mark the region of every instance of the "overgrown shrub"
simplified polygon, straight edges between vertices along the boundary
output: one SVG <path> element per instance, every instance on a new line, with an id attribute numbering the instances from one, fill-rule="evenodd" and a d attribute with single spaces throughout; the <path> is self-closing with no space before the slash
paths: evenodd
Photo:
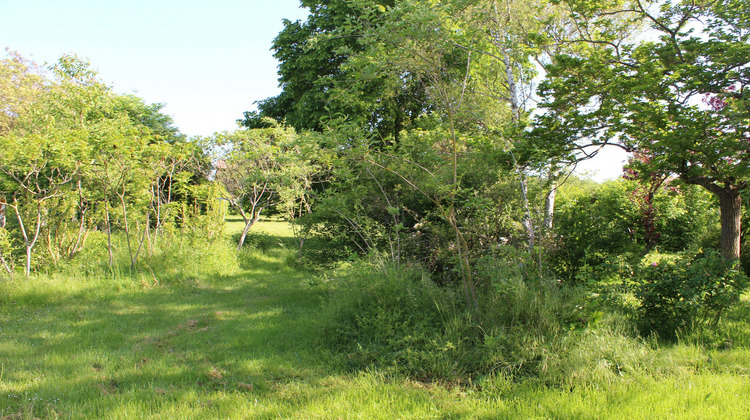
<path id="1" fill-rule="evenodd" d="M 502 377 L 515 382 L 531 380 L 550 385 L 570 386 L 607 383 L 618 376 L 643 366 L 641 359 L 647 350 L 634 332 L 636 328 L 622 315 L 601 324 L 603 298 L 580 287 L 573 287 L 548 280 L 527 281 L 514 260 L 496 260 L 488 258 L 477 268 L 483 283 L 478 311 L 467 308 L 459 288 L 436 285 L 426 272 L 415 268 L 397 269 L 383 267 L 363 269 L 355 262 L 357 273 L 350 278 L 332 283 L 334 288 L 323 324 L 325 344 L 344 357 L 349 367 L 355 369 L 377 368 L 407 375 L 415 379 L 428 381 L 443 380 L 480 386 L 493 378 Z"/>
<path id="2" fill-rule="evenodd" d="M 555 213 L 555 235 L 549 254 L 549 262 L 556 275 L 567 281 L 579 281 L 583 278 L 591 279 L 589 271 L 610 271 L 614 264 L 636 264 L 641 257 L 653 247 L 664 252 L 680 252 L 701 247 L 713 248 L 718 245 L 719 232 L 715 217 L 716 208 L 711 194 L 698 186 L 682 185 L 678 188 L 660 189 L 653 198 L 653 213 L 649 216 L 644 215 L 639 203 L 638 184 L 631 181 L 617 180 L 598 185 L 587 185 L 575 180 L 571 185 L 565 185 L 561 190 Z"/>
<path id="3" fill-rule="evenodd" d="M 715 326 L 725 311 L 738 301 L 742 292 L 748 284 L 748 278 L 739 267 L 738 263 L 726 263 L 719 254 L 713 250 L 691 257 L 676 258 L 672 261 L 664 260 L 652 263 L 640 269 L 635 280 L 635 295 L 640 300 L 639 323 L 644 334 L 655 333 L 666 339 L 674 339 L 679 332 L 688 332 L 702 325 Z"/>
<path id="4" fill-rule="evenodd" d="M 423 271 L 416 268 L 386 269 L 381 265 L 379 269 L 371 267 L 346 280 L 334 293 L 324 321 L 325 328 L 324 341 L 338 352 L 344 354 L 348 365 L 353 368 L 358 369 L 374 366 L 391 370 L 422 380 L 455 380 L 468 377 L 477 359 L 473 353 L 474 345 L 471 341 L 471 320 L 466 316 L 460 295 L 449 289 L 437 287 Z"/>

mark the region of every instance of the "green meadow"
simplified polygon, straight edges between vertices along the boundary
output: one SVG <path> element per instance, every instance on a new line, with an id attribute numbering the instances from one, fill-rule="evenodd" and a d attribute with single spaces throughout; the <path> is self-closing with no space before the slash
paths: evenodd
<path id="1" fill-rule="evenodd" d="M 380 368 L 351 369 L 342 357 L 321 341 L 323 312 L 342 277 L 331 278 L 330 273 L 300 270 L 290 267 L 292 238 L 286 223 L 267 220 L 259 225 L 260 237 L 274 244 L 265 250 L 249 249 L 236 254 L 230 241 L 199 248 L 176 244 L 160 257 L 147 260 L 151 268 L 137 274 L 88 271 L 85 275 L 53 274 L 0 280 L 0 419 L 65 418 L 119 419 L 124 418 L 441 418 L 584 418 L 750 418 L 750 351 L 744 345 L 718 351 L 685 342 L 672 345 L 631 350 L 649 353 L 635 363 L 649 363 L 613 378 L 580 386 L 549 386 L 534 380 L 512 380 L 497 374 L 480 383 L 424 382 Z M 747 295 L 731 315 L 740 329 L 747 322 L 750 306 Z M 337 277 L 356 274 L 344 266 L 336 271 Z M 179 267 L 169 266 L 167 259 L 182 262 Z"/>

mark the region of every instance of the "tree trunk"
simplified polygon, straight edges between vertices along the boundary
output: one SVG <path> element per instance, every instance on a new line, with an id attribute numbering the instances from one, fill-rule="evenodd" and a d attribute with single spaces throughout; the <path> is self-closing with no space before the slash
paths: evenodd
<path id="1" fill-rule="evenodd" d="M 735 260 L 740 258 L 741 226 L 741 211 L 742 199 L 736 190 L 727 191 L 723 190 L 717 194 L 719 199 L 721 218 L 721 251 L 722 255 L 725 260 Z"/>
<path id="2" fill-rule="evenodd" d="M 8 275 L 12 277 L 13 273 L 12 269 L 10 267 L 4 258 L 2 254 L 0 254 L 0 263 L 1 261 L 3 265 L 8 274 Z"/>
<path id="3" fill-rule="evenodd" d="M 550 171 L 550 188 L 545 198 L 545 214 L 543 222 L 543 227 L 547 233 L 551 232 L 553 227 L 553 223 L 555 203 L 558 186 L 557 180 L 551 178 L 553 177 L 551 170 Z"/>
<path id="4" fill-rule="evenodd" d="M 522 223 L 526 231 L 528 240 L 528 250 L 530 255 L 533 255 L 535 245 L 535 231 L 528 196 L 528 185 L 527 180 L 522 168 L 517 163 L 513 157 L 517 172 L 519 176 L 523 202 L 525 214 Z"/>
<path id="5" fill-rule="evenodd" d="M 108 265 L 111 269 L 114 261 L 113 256 L 112 233 L 110 216 L 108 207 L 108 203 L 109 202 L 105 201 L 105 222 L 107 229 L 107 241 L 108 261 Z"/>
<path id="6" fill-rule="evenodd" d="M 124 228 L 128 250 L 129 256 L 131 263 L 130 267 L 132 271 L 135 267 L 135 262 L 132 244 L 131 243 L 131 238 L 127 214 L 127 209 L 126 204 L 124 199 L 125 191 L 124 192 L 125 187 L 123 183 L 123 194 L 117 193 L 119 197 L 121 202 L 123 213 Z"/>
<path id="7" fill-rule="evenodd" d="M 33 238 L 29 238 L 26 225 L 24 223 L 19 207 L 19 203 L 14 200 L 14 204 L 12 207 L 16 213 L 17 219 L 19 223 L 19 227 L 24 241 L 26 259 L 24 269 L 25 276 L 28 278 L 30 275 L 30 271 L 32 255 L 32 250 L 38 239 L 41 226 L 41 205 L 37 203 L 37 218 L 35 230 Z"/>
<path id="8" fill-rule="evenodd" d="M 252 219 L 246 219 L 246 225 L 242 233 L 238 244 L 237 251 L 240 251 L 243 245 L 247 235 L 251 227 L 259 220 L 261 211 L 259 211 L 253 215 Z"/>
<path id="9" fill-rule="evenodd" d="M 76 255 L 81 247 L 82 249 L 82 241 L 83 243 L 88 235 L 84 234 L 85 230 L 85 224 L 86 220 L 85 216 L 86 210 L 84 209 L 81 213 L 80 218 L 79 227 L 76 239 L 76 241 L 68 251 L 67 255 L 69 259 Z"/>

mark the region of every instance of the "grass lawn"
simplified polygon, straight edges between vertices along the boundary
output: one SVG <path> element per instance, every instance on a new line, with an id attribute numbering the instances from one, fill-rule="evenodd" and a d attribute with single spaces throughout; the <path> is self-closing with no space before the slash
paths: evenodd
<path id="1" fill-rule="evenodd" d="M 481 389 L 421 383 L 375 371 L 347 372 L 338 357 L 317 345 L 319 333 L 315 321 L 328 290 L 313 280 L 313 273 L 297 271 L 285 264 L 289 251 L 277 247 L 264 253 L 249 251 L 239 254 L 237 268 L 212 275 L 182 276 L 180 281 L 159 281 L 158 270 L 151 278 L 135 276 L 42 276 L 31 278 L 0 279 L 0 419 L 47 418 L 388 418 L 582 418 L 750 418 L 750 350 L 739 348 L 724 352 L 711 352 L 687 346 L 671 349 L 664 357 L 695 359 L 694 365 L 656 377 L 627 377 L 606 387 L 565 390 L 492 379 Z M 263 221 L 258 228 L 283 243 L 291 236 L 283 222 Z"/>

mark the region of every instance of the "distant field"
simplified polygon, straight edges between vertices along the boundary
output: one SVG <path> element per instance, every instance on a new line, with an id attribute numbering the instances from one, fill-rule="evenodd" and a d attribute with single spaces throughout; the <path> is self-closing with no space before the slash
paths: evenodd
<path id="1" fill-rule="evenodd" d="M 375 369 L 357 372 L 347 371 L 339 357 L 319 345 L 316 319 L 328 294 L 328 286 L 314 280 L 318 274 L 294 270 L 285 264 L 288 251 L 276 248 L 266 252 L 246 251 L 213 265 L 189 263 L 194 260 L 214 260 L 233 253 L 231 243 L 200 250 L 176 247 L 173 256 L 188 272 L 170 277 L 156 269 L 149 274 L 105 276 L 54 275 L 0 280 L 0 419 L 51 418 L 127 419 L 134 418 L 301 418 L 429 419 L 460 418 L 492 419 L 497 418 L 672 418 L 677 419 L 750 418 L 750 351 L 741 347 L 727 352 L 708 352 L 689 346 L 678 346 L 662 356 L 688 367 L 657 377 L 627 376 L 604 387 L 561 389 L 491 379 L 481 387 L 461 387 L 421 382 L 387 375 Z M 257 228 L 279 239 L 290 235 L 287 224 L 265 220 Z M 238 228 L 236 221 L 229 225 L 228 235 Z"/>

